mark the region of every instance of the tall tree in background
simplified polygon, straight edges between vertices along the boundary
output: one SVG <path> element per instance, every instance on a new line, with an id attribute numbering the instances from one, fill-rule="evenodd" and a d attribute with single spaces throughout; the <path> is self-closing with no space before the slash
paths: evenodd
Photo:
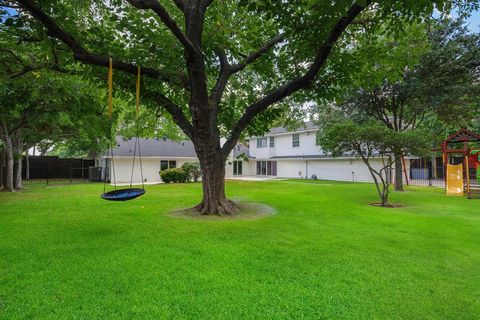
<path id="1" fill-rule="evenodd" d="M 357 53 L 359 61 L 366 61 L 358 71 L 358 77 L 346 91 L 345 100 L 336 106 L 352 118 L 376 121 L 395 133 L 419 130 L 418 136 L 426 134 L 421 128 L 431 126 L 430 131 L 436 132 L 448 125 L 454 127 L 465 127 L 471 124 L 478 110 L 480 99 L 480 34 L 469 33 L 462 20 L 444 20 L 418 24 L 408 28 L 405 33 L 395 38 L 388 34 L 367 36 L 365 42 Z M 395 190 L 403 191 L 403 172 L 402 157 L 406 150 L 399 144 L 392 145 L 395 165 Z M 326 118 L 319 121 L 325 122 Z M 371 59 L 365 59 L 368 55 Z"/>
<path id="2" fill-rule="evenodd" d="M 10 191 L 22 189 L 22 156 L 28 146 L 35 145 L 47 137 L 53 140 L 63 140 L 67 138 L 93 141 L 92 144 L 100 145 L 103 143 L 98 139 L 107 139 L 110 130 L 109 122 L 106 116 L 102 116 L 103 103 L 102 94 L 95 86 L 74 76 L 53 74 L 49 71 L 44 70 L 33 72 L 10 81 L 0 80 L 0 137 L 5 147 L 6 164 L 5 190 Z M 81 135 L 89 135 L 89 139 L 81 139 Z M 102 141 L 105 146 L 107 141 Z"/>
<path id="3" fill-rule="evenodd" d="M 4 17 L 9 15 L 4 8 L 0 8 L 0 137 L 2 143 L 2 161 L 5 157 L 5 177 L 3 173 L 4 160 L 0 166 L 2 171 L 1 180 L 5 190 L 10 191 L 22 189 L 22 154 L 27 155 L 28 149 L 46 139 L 53 141 L 84 141 L 85 136 L 84 132 L 90 132 L 90 141 L 95 140 L 96 146 L 101 145 L 100 141 L 105 135 L 98 126 L 101 122 L 101 93 L 94 86 L 76 76 L 71 75 L 76 71 L 60 64 L 62 54 L 56 44 L 44 34 L 43 29 L 39 23 L 33 20 L 15 20 Z M 27 163 L 26 177 L 28 178 L 28 160 Z M 97 102 L 91 99 L 96 94 Z"/>
<path id="4" fill-rule="evenodd" d="M 364 11 L 369 18 L 376 15 L 383 24 L 391 17 L 397 22 L 399 17 L 405 21 L 429 16 L 435 7 L 441 11 L 451 8 L 452 4 L 472 7 L 477 3 L 470 1 L 420 1 L 403 3 L 398 1 L 351 1 L 322 1 L 300 0 L 287 2 L 266 0 L 252 2 L 244 1 L 180 0 L 168 1 L 146 0 L 74 2 L 69 1 L 31 0 L 4 1 L 3 3 L 18 6 L 21 18 L 30 15 L 41 22 L 52 39 L 60 40 L 72 51 L 75 59 L 89 65 L 107 67 L 109 57 L 113 57 L 113 68 L 133 76 L 140 65 L 145 79 L 144 98 L 155 102 L 157 108 L 164 108 L 193 143 L 202 168 L 203 200 L 196 208 L 205 214 L 228 214 L 236 211 L 237 206 L 225 197 L 224 180 L 226 159 L 244 131 L 257 134 L 262 134 L 286 106 L 285 102 L 305 101 L 315 96 L 327 97 L 334 83 L 349 71 L 346 67 L 350 54 L 345 49 L 355 44 L 355 39 L 366 34 L 356 22 Z M 309 94 L 291 96 L 297 92 L 310 87 Z M 224 145 L 219 141 L 223 134 L 226 138 Z"/>

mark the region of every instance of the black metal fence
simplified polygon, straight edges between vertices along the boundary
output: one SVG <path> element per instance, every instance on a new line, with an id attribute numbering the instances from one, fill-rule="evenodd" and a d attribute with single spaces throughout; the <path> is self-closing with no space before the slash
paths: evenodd
<path id="1" fill-rule="evenodd" d="M 90 182 L 89 175 L 89 168 L 95 166 L 95 160 L 74 158 L 61 158 L 54 156 L 29 156 L 28 162 L 29 172 L 29 177 L 27 177 L 27 160 L 24 156 L 22 166 L 22 175 L 24 184 L 62 184 L 85 183 Z"/>
<path id="2" fill-rule="evenodd" d="M 441 157 L 429 157 L 431 158 L 426 158 L 410 159 L 410 167 L 408 183 L 409 185 L 422 186 L 445 188 L 444 175 L 444 170 L 443 161 Z"/>
<path id="3" fill-rule="evenodd" d="M 445 188 L 445 172 L 442 157 L 433 157 L 431 158 L 422 158 L 410 160 L 409 185 Z M 475 168 L 470 168 L 468 173 L 469 177 L 470 189 L 474 192 L 480 192 L 480 176 Z M 450 159 L 452 164 L 457 164 L 462 163 L 463 159 L 458 157 Z M 467 189 L 467 179 L 464 178 L 465 189 Z M 464 177 L 466 177 L 466 173 L 464 170 Z"/>

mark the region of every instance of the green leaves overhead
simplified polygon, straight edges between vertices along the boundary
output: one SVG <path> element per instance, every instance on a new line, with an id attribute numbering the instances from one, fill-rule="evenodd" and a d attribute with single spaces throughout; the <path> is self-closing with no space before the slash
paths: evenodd
<path id="1" fill-rule="evenodd" d="M 216 82 L 220 67 L 218 52 L 223 51 L 230 64 L 242 62 L 248 54 L 256 51 L 275 36 L 284 33 L 285 39 L 230 79 L 219 107 L 220 112 L 218 116 L 222 132 L 225 136 L 245 111 L 246 107 L 285 83 L 304 74 L 335 23 L 345 16 L 353 4 L 369 7 L 347 29 L 336 45 L 325 66 L 308 89 L 295 94 L 258 116 L 249 127 L 250 132 L 261 132 L 291 109 L 302 109 L 305 102 L 314 101 L 321 103 L 338 98 L 345 84 L 363 81 L 362 85 L 377 83 L 382 79 L 393 81 L 401 79 L 401 73 L 394 71 L 400 65 L 413 66 L 424 51 L 428 49 L 424 40 L 429 20 L 434 11 L 445 13 L 455 7 L 460 14 L 466 14 L 478 8 L 479 1 L 448 0 L 369 1 L 365 0 L 353 1 L 294 0 L 222 1 L 213 1 L 207 10 L 204 20 L 201 46 L 206 72 L 208 89 L 212 89 Z M 191 119 L 188 103 L 190 92 L 183 84 L 189 78 L 182 46 L 153 10 L 140 10 L 122 0 L 69 1 L 61 0 L 36 0 L 44 11 L 49 13 L 56 22 L 91 52 L 158 70 L 168 78 L 180 80 L 173 83 L 169 83 L 147 79 L 145 83 L 142 99 L 151 110 L 150 116 L 165 114 L 162 106 L 155 102 L 156 93 L 163 94 L 179 106 L 187 118 Z M 186 31 L 184 13 L 171 1 L 159 1 L 182 31 Z M 131 92 L 134 80 L 131 75 L 120 72 L 115 72 L 116 88 Z M 33 18 L 21 11 L 18 16 L 6 18 L 5 25 L 28 23 Z M 83 70 L 104 80 L 106 70 L 95 67 L 88 67 Z M 406 34 L 418 41 L 404 44 Z M 408 52 L 398 49 L 410 45 Z M 65 53 L 65 48 L 62 44 L 60 52 Z"/>
<path id="2" fill-rule="evenodd" d="M 91 150 L 99 151 L 108 144 L 110 137 L 110 120 L 102 112 L 104 105 L 104 94 L 96 86 L 77 77 L 56 74 L 49 71 L 35 71 L 13 80 L 0 80 L 0 122 L 5 123 L 10 133 L 21 129 L 26 145 L 34 145 L 45 139 L 59 143 L 67 143 L 73 145 L 72 149 L 87 152 Z"/>

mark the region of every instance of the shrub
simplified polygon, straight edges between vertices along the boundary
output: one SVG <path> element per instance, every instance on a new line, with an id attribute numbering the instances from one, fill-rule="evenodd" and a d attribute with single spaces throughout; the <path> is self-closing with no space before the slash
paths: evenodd
<path id="1" fill-rule="evenodd" d="M 168 183 L 172 182 L 177 183 L 177 182 L 182 183 L 186 182 L 188 178 L 188 174 L 183 169 L 179 168 L 171 168 L 173 169 L 168 169 L 161 171 L 160 170 L 160 175 L 163 182 Z"/>
<path id="2" fill-rule="evenodd" d="M 187 162 L 182 165 L 182 169 L 187 173 L 188 177 L 188 181 L 194 180 L 193 181 L 197 182 L 201 174 L 200 166 L 199 163 L 195 162 Z"/>

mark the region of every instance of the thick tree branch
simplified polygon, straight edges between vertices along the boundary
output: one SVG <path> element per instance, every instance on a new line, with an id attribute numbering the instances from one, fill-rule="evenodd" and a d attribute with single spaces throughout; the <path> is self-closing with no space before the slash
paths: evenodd
<path id="1" fill-rule="evenodd" d="M 58 39 L 65 43 L 74 53 L 75 59 L 84 63 L 88 64 L 108 67 L 109 63 L 108 57 L 104 57 L 90 53 L 79 43 L 75 39 L 74 37 L 63 30 L 31 0 L 17 0 L 18 3 L 47 28 L 48 35 Z M 172 116 L 174 120 L 184 131 L 190 138 L 192 135 L 192 127 L 188 120 L 183 114 L 180 108 L 165 96 L 160 93 L 156 98 L 160 103 Z M 137 66 L 117 60 L 113 60 L 113 68 L 137 75 Z M 172 83 L 172 81 L 164 76 L 157 70 L 149 68 L 141 68 L 142 75 Z"/>
<path id="2" fill-rule="evenodd" d="M 162 94 L 158 94 L 156 98 L 157 102 L 162 106 L 169 112 L 172 117 L 174 121 L 184 132 L 192 141 L 194 139 L 193 128 L 189 120 L 185 116 L 180 108 L 168 98 Z"/>
<path id="3" fill-rule="evenodd" d="M 181 30 L 177 24 L 169 14 L 165 8 L 156 0 L 127 0 L 130 4 L 139 9 L 149 9 L 154 11 L 159 17 L 164 24 L 169 28 L 173 35 L 177 38 L 187 51 L 199 54 L 201 50 L 193 44 L 188 38 Z M 175 3 L 183 8 L 182 11 L 184 10 L 184 5 L 185 5 L 183 1 L 176 0 Z"/>
<path id="4" fill-rule="evenodd" d="M 250 54 L 241 62 L 232 66 L 232 73 L 234 73 L 242 70 L 248 65 L 252 63 L 259 58 L 264 54 L 269 51 L 272 47 L 279 43 L 283 42 L 285 39 L 285 34 L 281 34 L 276 36 L 267 42 L 258 50 L 257 51 Z"/>
<path id="5" fill-rule="evenodd" d="M 218 106 L 220 102 L 225 89 L 229 79 L 231 75 L 240 71 L 269 51 L 272 47 L 281 42 L 285 39 L 285 34 L 281 34 L 276 36 L 267 42 L 258 50 L 252 53 L 245 57 L 243 61 L 233 65 L 229 65 L 228 59 L 224 50 L 217 50 L 217 54 L 219 58 L 220 64 L 220 69 L 218 77 L 215 86 L 214 86 L 210 95 L 210 100 L 213 106 Z"/>
<path id="6" fill-rule="evenodd" d="M 20 70 L 12 73 L 7 76 L 12 79 L 13 79 L 21 76 L 29 72 L 42 69 L 46 66 L 44 65 L 36 66 L 32 66 L 29 65 L 25 66 Z"/>
<path id="7" fill-rule="evenodd" d="M 310 85 L 315 79 L 317 75 L 326 63 L 327 59 L 331 52 L 334 45 L 345 30 L 366 7 L 355 2 L 350 8 L 345 16 L 341 17 L 330 31 L 327 38 L 320 47 L 314 61 L 303 76 L 294 79 L 271 92 L 256 102 L 247 107 L 244 113 L 231 130 L 230 135 L 226 142 L 222 148 L 223 154 L 228 154 L 236 144 L 241 133 L 255 116 L 270 106 L 280 101 L 286 97 Z M 367 6 L 370 4 L 370 0 L 366 0 Z"/>
<path id="8" fill-rule="evenodd" d="M 216 52 L 219 59 L 220 65 L 220 70 L 215 84 L 210 95 L 210 100 L 211 104 L 217 107 L 221 100 L 223 94 L 225 90 L 228 80 L 232 73 L 232 68 L 228 61 L 225 51 L 222 49 L 220 49 Z"/>
<path id="9" fill-rule="evenodd" d="M 173 0 L 176 6 L 183 12 L 185 11 L 185 4 L 184 0 Z"/>
<path id="10" fill-rule="evenodd" d="M 12 50 L 7 48 L 0 48 L 0 52 L 4 52 L 8 54 L 12 57 L 18 62 L 21 64 L 22 64 L 26 63 Z"/>
<path id="11" fill-rule="evenodd" d="M 37 66 L 31 65 L 26 65 L 20 70 L 16 72 L 14 72 L 8 75 L 10 77 L 9 78 L 13 79 L 21 76 L 29 72 L 37 70 L 46 69 L 55 71 L 61 73 L 72 73 L 71 71 L 56 64 L 42 64 Z"/>
<path id="12" fill-rule="evenodd" d="M 16 54 L 14 50 L 5 48 L 0 48 L 0 52 L 4 52 L 13 58 L 17 63 L 13 62 L 14 67 L 18 65 L 22 68 L 16 71 L 10 65 L 4 61 L 0 62 L 7 67 L 7 71 L 6 75 L 10 78 L 13 79 L 21 76 L 32 71 L 44 69 L 48 69 L 59 72 L 65 73 L 70 72 L 66 69 L 61 67 L 58 62 L 54 48 L 52 46 L 52 51 L 54 59 L 53 63 L 46 62 L 40 64 L 30 63 L 24 60 L 18 55 Z"/>
<path id="13" fill-rule="evenodd" d="M 73 36 L 65 31 L 49 16 L 32 0 L 16 0 L 16 1 L 35 18 L 43 24 L 47 30 L 47 33 L 50 37 L 57 38 L 69 47 L 73 53 L 75 59 L 86 64 L 99 66 L 108 67 L 109 63 L 109 58 L 91 53 L 84 48 Z M 142 75 L 172 84 L 179 84 L 185 86 L 185 84 L 182 79 L 174 80 L 164 75 L 158 70 L 146 67 L 141 68 Z M 114 59 L 113 64 L 114 68 L 131 74 L 136 75 L 137 71 L 137 66 L 133 64 Z"/>

